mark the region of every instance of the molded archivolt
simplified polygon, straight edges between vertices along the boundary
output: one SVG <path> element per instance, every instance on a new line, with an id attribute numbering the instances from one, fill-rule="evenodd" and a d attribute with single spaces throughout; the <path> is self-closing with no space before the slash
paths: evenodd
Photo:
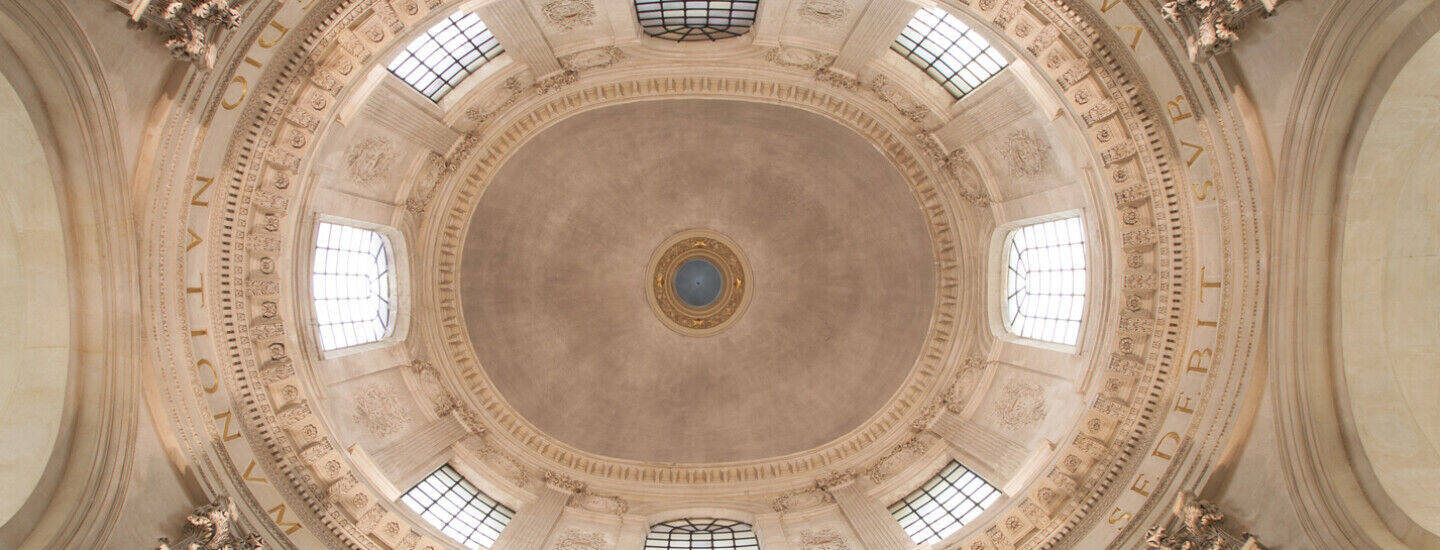
<path id="1" fill-rule="evenodd" d="M 0 398 L 6 421 L 25 421 L 23 441 L 5 439 L 0 466 L 6 477 L 0 524 L 0 548 L 103 548 L 116 523 L 129 486 L 138 418 L 141 334 L 133 208 L 120 144 L 115 107 L 92 46 L 67 7 L 51 0 L 0 3 L 0 73 L 9 90 L 4 113 L 9 137 L 27 136 L 28 142 L 7 143 L 7 178 L 2 200 L 15 237 L 25 288 L 17 290 L 21 299 L 47 302 L 26 304 L 18 334 L 29 341 L 21 346 L 48 346 L 50 351 L 31 349 L 5 360 L 5 368 L 20 367 L 25 381 L 5 384 L 50 402 L 41 406 L 11 397 Z M 25 406 L 30 416 L 14 415 L 9 406 Z M 51 332 L 40 338 L 26 332 L 42 328 Z M 25 460 L 25 465 L 5 464 L 12 460 Z"/>
<path id="2" fill-rule="evenodd" d="M 371 1 L 347 3 L 288 3 L 247 10 L 248 26 L 225 42 L 218 69 L 182 84 L 177 103 L 204 106 L 173 113 L 157 152 L 180 169 L 159 172 L 153 187 L 179 215 L 157 216 L 152 248 L 160 266 L 147 284 L 171 314 L 151 320 L 156 334 L 184 331 L 191 339 L 161 343 L 164 404 L 178 424 L 181 446 L 208 491 L 230 493 L 264 537 L 306 546 L 382 543 L 394 548 L 441 547 L 394 499 L 375 472 L 386 456 L 363 457 L 335 436 L 342 419 L 327 412 L 296 297 L 295 239 L 316 193 L 317 151 L 354 111 L 366 79 L 414 29 L 443 14 L 441 2 Z M 472 107 L 463 139 L 438 155 L 440 168 L 392 213 L 392 222 L 412 233 L 417 313 L 404 355 L 421 361 L 403 378 L 427 389 L 419 418 L 439 432 L 466 434 L 444 452 L 470 465 L 498 501 L 548 503 L 566 517 L 625 535 L 635 516 L 703 502 L 764 513 L 766 522 L 796 521 L 833 511 L 837 498 L 850 514 L 881 492 L 909 492 L 898 482 L 943 464 L 936 426 L 968 406 L 957 397 L 980 328 L 976 313 L 958 311 L 958 294 L 940 308 L 952 317 L 933 327 L 926 344 L 934 349 L 886 407 L 852 433 L 819 448 L 792 456 L 739 464 L 661 465 L 607 459 L 568 448 L 540 433 L 507 407 L 467 348 L 453 293 L 463 228 L 489 177 L 524 140 L 567 116 L 613 103 L 672 97 L 737 99 L 795 106 L 830 117 L 869 139 L 895 164 L 932 217 L 930 233 L 941 266 L 960 262 L 977 240 L 962 213 L 987 213 L 986 186 L 959 180 L 960 155 L 930 131 L 950 117 L 927 106 L 924 89 L 893 80 L 882 62 L 855 76 L 831 70 L 828 51 L 753 48 L 698 70 L 672 51 L 650 56 L 644 46 L 568 53 L 561 72 L 535 75 L 514 64 L 493 74 L 504 82 L 455 103 Z M 1234 271 L 1254 256 L 1193 241 L 1233 229 L 1192 219 L 1192 209 L 1221 209 L 1189 194 L 1191 180 L 1239 177 L 1216 172 L 1219 161 L 1181 163 L 1175 152 L 1179 138 L 1212 145 L 1197 128 L 1163 124 L 1135 62 L 1089 6 L 1007 1 L 949 7 L 982 22 L 1019 54 L 1094 168 L 1087 183 L 1111 285 L 1094 303 L 1084 406 L 1066 432 L 1004 499 L 945 544 L 980 549 L 1138 539 L 1180 491 L 1204 483 L 1246 374 L 1233 348 L 1249 349 L 1253 327 L 1207 324 L 1189 306 L 1205 300 L 1205 313 L 1220 316 L 1257 298 L 1247 277 Z M 1203 298 L 1195 292 L 1199 263 L 1225 274 L 1225 285 Z M 202 154 L 167 157 L 173 146 L 193 133 Z M 1242 207 L 1252 204 L 1247 186 L 1222 185 Z M 1203 346 L 1207 367 L 1186 370 L 1183 359 Z M 957 288 L 972 276 L 956 268 L 940 282 Z M 204 280 L 204 310 L 184 290 Z M 1164 68 L 1148 74 L 1171 85 L 1176 75 Z M 286 303 L 270 315 L 262 301 Z M 1122 7 L 1108 17 L 1136 16 Z"/>
<path id="3" fill-rule="evenodd" d="M 1274 319 L 1269 328 L 1281 457 L 1289 489 L 1306 522 L 1306 535 L 1318 546 L 1440 548 L 1433 497 L 1434 471 L 1440 464 L 1436 451 L 1434 391 L 1434 304 L 1426 280 L 1434 280 L 1434 184 L 1426 165 L 1435 158 L 1434 114 L 1435 58 L 1440 41 L 1440 5 L 1428 2 L 1377 3 L 1357 2 L 1338 6 L 1327 14 L 1319 34 L 1326 38 L 1311 51 L 1289 119 L 1277 187 L 1275 270 L 1272 278 Z"/>

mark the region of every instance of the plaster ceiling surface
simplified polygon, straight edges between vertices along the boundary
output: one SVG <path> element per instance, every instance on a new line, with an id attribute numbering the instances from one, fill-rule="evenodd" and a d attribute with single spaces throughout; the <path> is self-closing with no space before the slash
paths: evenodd
<path id="1" fill-rule="evenodd" d="M 870 143 L 843 126 L 807 111 L 760 103 L 695 99 L 630 103 L 577 114 L 542 132 L 504 163 L 484 192 L 465 238 L 460 287 L 466 326 L 481 364 L 507 401 L 540 430 L 581 450 L 612 457 L 652 462 L 715 463 L 776 457 L 817 447 L 859 426 L 892 396 L 918 359 L 934 305 L 937 284 L 931 245 L 919 206 L 900 174 Z M 688 228 L 719 232 L 733 241 L 752 269 L 751 304 L 731 326 L 707 336 L 683 335 L 664 326 L 646 301 L 647 265 L 659 244 Z"/>

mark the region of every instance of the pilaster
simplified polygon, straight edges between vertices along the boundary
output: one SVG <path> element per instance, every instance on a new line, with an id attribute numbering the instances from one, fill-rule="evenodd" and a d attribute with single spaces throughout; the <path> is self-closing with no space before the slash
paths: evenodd
<path id="1" fill-rule="evenodd" d="M 537 498 L 520 509 L 503 531 L 491 550 L 527 550 L 541 548 L 549 537 L 574 492 L 544 483 L 538 493 Z"/>
<path id="2" fill-rule="evenodd" d="M 438 118 L 439 110 L 419 105 L 406 96 L 420 97 L 398 87 L 404 85 L 396 78 L 383 78 L 379 93 L 372 93 L 366 100 L 361 108 L 361 116 L 440 155 L 446 154 L 460 137 L 460 133 L 447 126 Z"/>
<path id="3" fill-rule="evenodd" d="M 767 550 L 793 550 L 786 537 L 778 514 L 763 514 L 755 516 L 754 527 L 761 548 Z"/>
<path id="4" fill-rule="evenodd" d="M 1011 478 L 1018 473 L 1026 461 L 1028 454 L 1024 446 L 997 432 L 954 414 L 941 414 L 931 428 L 960 456 L 965 466 L 996 487 L 1004 487 Z"/>
<path id="5" fill-rule="evenodd" d="M 447 415 L 409 432 L 398 439 L 370 454 L 372 460 L 379 471 L 398 488 L 407 488 L 416 484 L 434 469 L 432 458 L 442 454 L 454 444 L 464 438 L 468 432 L 460 422 L 452 416 Z"/>
<path id="6" fill-rule="evenodd" d="M 856 76 L 869 62 L 883 53 L 895 39 L 920 7 L 907 0 L 872 0 L 858 20 L 843 46 L 831 68 Z"/>
<path id="7" fill-rule="evenodd" d="M 867 550 L 905 550 L 914 546 L 913 542 L 885 508 L 868 496 L 855 481 L 840 486 L 831 488 L 827 491 L 834 497 L 843 514 Z"/>
<path id="8" fill-rule="evenodd" d="M 479 9 L 479 15 L 503 47 L 520 62 L 531 68 L 538 77 L 562 70 L 559 62 L 539 27 L 521 0 L 498 0 Z"/>

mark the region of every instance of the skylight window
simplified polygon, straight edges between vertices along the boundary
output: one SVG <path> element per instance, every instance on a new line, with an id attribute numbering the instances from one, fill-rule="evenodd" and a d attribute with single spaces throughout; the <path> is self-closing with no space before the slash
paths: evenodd
<path id="1" fill-rule="evenodd" d="M 709 518 L 685 518 L 653 525 L 646 539 L 645 550 L 692 549 L 758 549 L 760 545 L 750 524 L 732 520 Z"/>
<path id="2" fill-rule="evenodd" d="M 479 17 L 473 13 L 456 13 L 430 28 L 421 36 L 410 43 L 387 67 L 391 72 L 423 95 L 436 102 L 481 66 L 502 54 L 504 50 Z"/>
<path id="3" fill-rule="evenodd" d="M 956 532 L 977 517 L 1000 497 L 1001 493 L 994 487 L 956 461 L 951 461 L 938 474 L 911 493 L 889 507 L 889 511 L 916 544 L 936 543 Z"/>
<path id="4" fill-rule="evenodd" d="M 390 335 L 396 315 L 391 274 L 392 256 L 388 240 L 377 232 L 345 225 L 321 222 L 317 227 L 312 276 L 312 293 L 320 348 L 326 351 L 378 341 Z"/>
<path id="5" fill-rule="evenodd" d="M 1015 230 L 1008 237 L 1004 248 L 1005 274 L 1004 327 L 1017 336 L 1066 345 L 1075 345 L 1079 335 L 1087 283 L 1083 225 L 1078 215 L 1060 219 L 1032 224 Z"/>
<path id="6" fill-rule="evenodd" d="M 940 8 L 920 9 L 892 45 L 892 49 L 904 56 L 940 84 L 956 99 L 970 92 L 1002 70 L 1009 62 L 982 37 L 959 19 Z"/>
<path id="7" fill-rule="evenodd" d="M 635 0 L 637 16 L 647 35 L 677 41 L 715 40 L 743 35 L 749 31 L 755 20 L 759 0 Z"/>
<path id="8" fill-rule="evenodd" d="M 447 463 L 401 496 L 400 500 L 446 535 L 468 548 L 474 549 L 491 547 L 514 515 L 512 510 L 486 495 L 462 477 Z"/>

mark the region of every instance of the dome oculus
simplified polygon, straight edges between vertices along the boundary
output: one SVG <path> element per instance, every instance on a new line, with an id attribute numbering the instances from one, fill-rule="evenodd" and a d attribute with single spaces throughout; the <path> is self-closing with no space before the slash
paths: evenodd
<path id="1" fill-rule="evenodd" d="M 738 248 L 724 236 L 709 230 L 687 230 L 672 236 L 660 245 L 650 261 L 647 294 L 652 310 L 667 327 L 689 336 L 703 336 L 715 333 L 730 325 L 737 318 L 747 304 L 750 275 L 748 266 L 738 252 Z"/>
<path id="2" fill-rule="evenodd" d="M 719 270 L 709 259 L 698 257 L 687 260 L 676 269 L 673 284 L 673 289 L 680 301 L 691 307 L 702 308 L 713 303 L 723 289 L 724 279 Z"/>

